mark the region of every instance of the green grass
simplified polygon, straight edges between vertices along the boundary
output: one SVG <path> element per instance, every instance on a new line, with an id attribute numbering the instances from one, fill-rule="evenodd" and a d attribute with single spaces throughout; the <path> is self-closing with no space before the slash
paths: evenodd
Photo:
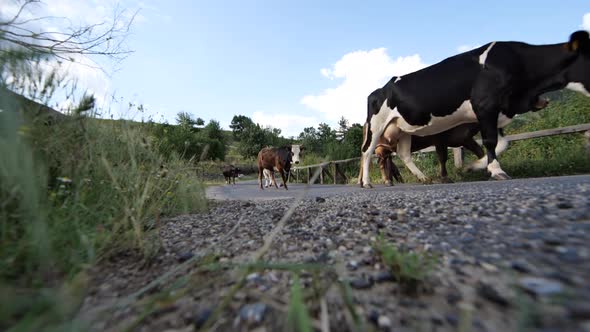
<path id="1" fill-rule="evenodd" d="M 24 118 L 18 112 L 4 111 L 0 114 L 0 230 L 0 303 L 0 328 L 35 326 L 51 326 L 67 319 L 77 303 L 75 298 L 83 296 L 84 268 L 124 251 L 136 251 L 147 261 L 159 250 L 158 223 L 162 216 L 203 210 L 207 207 L 202 184 L 188 163 L 177 157 L 163 158 L 149 142 L 144 131 L 138 126 L 131 127 L 122 122 L 104 122 L 81 116 L 73 116 L 49 126 Z"/>
<path id="2" fill-rule="evenodd" d="M 401 250 L 392 244 L 386 242 L 382 234 L 380 234 L 375 242 L 374 247 L 376 253 L 382 262 L 391 272 L 403 291 L 414 294 L 418 291 L 418 286 L 426 280 L 434 268 L 438 263 L 438 258 L 436 255 L 424 252 L 414 252 Z"/>
<path id="3" fill-rule="evenodd" d="M 291 295 L 289 303 L 288 313 L 287 320 L 288 331 L 299 332 L 309 332 L 313 331 L 311 321 L 309 316 L 308 311 L 304 302 L 301 286 L 298 275 L 295 274 L 293 278 L 293 283 L 291 289 Z"/>

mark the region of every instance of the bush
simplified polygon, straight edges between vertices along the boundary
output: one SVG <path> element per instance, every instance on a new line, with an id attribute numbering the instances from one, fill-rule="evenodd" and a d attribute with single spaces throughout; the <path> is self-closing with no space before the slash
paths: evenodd
<path id="1" fill-rule="evenodd" d="M 40 122 L 25 121 L 18 113 L 4 110 L 0 115 L 0 220 L 0 289 L 15 289 L 59 286 L 61 280 L 67 280 L 88 265 L 123 251 L 135 251 L 148 260 L 159 248 L 157 224 L 161 215 L 197 211 L 205 208 L 204 189 L 187 163 L 174 153 L 165 159 L 147 139 L 148 133 L 139 126 L 131 126 L 126 122 L 100 120 L 74 115 L 48 126 Z M 3 295 L 0 305 L 0 327 L 10 326 L 24 313 L 39 304 L 38 293 L 32 291 L 30 301 L 18 306 L 11 305 L 12 297 Z"/>

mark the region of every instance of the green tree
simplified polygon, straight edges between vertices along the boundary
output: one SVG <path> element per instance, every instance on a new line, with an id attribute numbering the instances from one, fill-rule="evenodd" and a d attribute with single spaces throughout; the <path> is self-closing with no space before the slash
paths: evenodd
<path id="1" fill-rule="evenodd" d="M 235 115 L 232 119 L 230 126 L 229 126 L 232 130 L 233 135 L 236 140 L 240 141 L 244 132 L 244 131 L 254 126 L 254 122 L 248 117 L 243 115 Z"/>

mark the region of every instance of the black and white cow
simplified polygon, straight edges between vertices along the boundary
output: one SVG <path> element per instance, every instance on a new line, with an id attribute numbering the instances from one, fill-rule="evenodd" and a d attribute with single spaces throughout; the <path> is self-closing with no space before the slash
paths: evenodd
<path id="1" fill-rule="evenodd" d="M 532 45 L 515 41 L 492 42 L 473 50 L 450 57 L 438 63 L 415 72 L 392 79 L 381 89 L 386 100 L 376 107 L 372 106 L 378 98 L 368 98 L 368 109 L 362 153 L 363 177 L 361 185 L 370 188 L 369 163 L 379 138 L 390 123 L 394 123 L 392 136 L 397 137 L 397 152 L 410 170 L 418 171 L 411 159 L 411 135 L 424 136 L 436 134 L 464 123 L 479 122 L 483 141 L 487 155 L 486 166 L 493 179 L 510 179 L 501 168 L 495 152 L 498 140 L 498 129 L 507 125 L 514 116 L 534 109 L 539 95 L 551 91 L 567 88 L 590 96 L 590 39 L 588 31 L 575 31 L 567 42 L 547 45 Z"/>

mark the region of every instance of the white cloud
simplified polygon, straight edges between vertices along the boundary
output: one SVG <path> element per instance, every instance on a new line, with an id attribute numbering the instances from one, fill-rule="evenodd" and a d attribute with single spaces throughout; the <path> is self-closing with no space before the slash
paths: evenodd
<path id="1" fill-rule="evenodd" d="M 581 26 L 584 29 L 588 31 L 590 31 L 590 13 L 587 13 L 583 15 L 583 22 Z"/>
<path id="2" fill-rule="evenodd" d="M 314 117 L 310 117 L 292 114 L 278 113 L 270 113 L 259 111 L 255 111 L 252 116 L 252 120 L 264 127 L 272 127 L 281 129 L 281 135 L 284 137 L 288 137 L 292 136 L 297 137 L 302 132 L 304 127 L 317 127 L 319 121 Z"/>
<path id="3" fill-rule="evenodd" d="M 357 51 L 346 54 L 330 68 L 325 68 L 320 71 L 322 76 L 332 79 L 344 79 L 339 85 L 333 88 L 329 88 L 317 94 L 305 95 L 300 102 L 311 109 L 318 111 L 324 115 L 330 125 L 336 125 L 337 121 L 343 116 L 351 123 L 364 123 L 366 116 L 366 98 L 374 90 L 383 86 L 392 76 L 406 74 L 420 69 L 426 66 L 418 54 L 393 59 L 387 53 L 386 48 L 379 48 L 368 51 Z"/>
<path id="4" fill-rule="evenodd" d="M 466 44 L 464 45 L 459 45 L 461 46 L 457 47 L 457 51 L 460 53 L 466 52 L 472 50 L 481 46 L 482 45 L 474 45 Z"/>

